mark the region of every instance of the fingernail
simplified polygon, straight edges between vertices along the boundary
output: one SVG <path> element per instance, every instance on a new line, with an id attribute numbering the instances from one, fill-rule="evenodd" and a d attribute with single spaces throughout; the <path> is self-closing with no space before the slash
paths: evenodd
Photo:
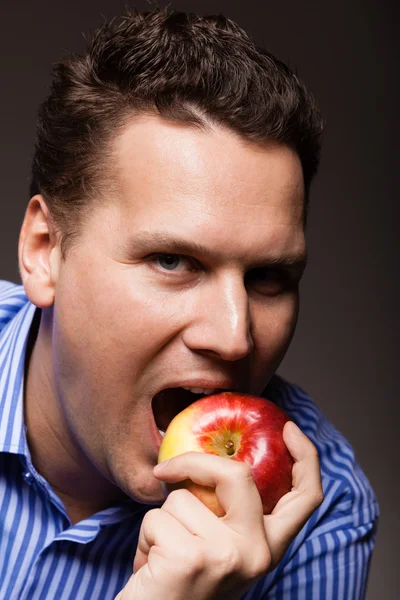
<path id="1" fill-rule="evenodd" d="M 162 462 L 156 465 L 153 469 L 153 473 L 158 473 L 162 471 L 168 464 L 170 461 L 170 459 L 167 460 Z"/>
<path id="2" fill-rule="evenodd" d="M 290 422 L 292 430 L 293 433 L 297 435 L 301 435 L 302 433 L 301 429 L 299 428 L 295 422 L 291 421 Z"/>

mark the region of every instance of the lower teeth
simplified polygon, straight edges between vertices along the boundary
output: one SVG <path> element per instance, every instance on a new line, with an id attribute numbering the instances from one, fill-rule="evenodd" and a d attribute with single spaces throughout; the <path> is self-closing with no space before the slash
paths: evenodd
<path id="1" fill-rule="evenodd" d="M 159 432 L 162 437 L 164 437 L 165 433 L 165 432 L 159 429 L 158 430 Z"/>

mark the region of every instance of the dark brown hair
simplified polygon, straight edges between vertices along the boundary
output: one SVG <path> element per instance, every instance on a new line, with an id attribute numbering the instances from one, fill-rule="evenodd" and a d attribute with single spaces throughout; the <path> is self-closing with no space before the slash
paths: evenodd
<path id="1" fill-rule="evenodd" d="M 44 196 L 55 224 L 61 230 L 63 257 L 72 240 L 79 232 L 79 226 L 94 197 L 99 197 L 106 181 L 107 163 L 110 159 L 110 142 L 134 114 L 152 112 L 167 118 L 198 126 L 215 123 L 228 127 L 250 141 L 261 143 L 273 141 L 290 145 L 298 154 L 302 164 L 307 204 L 311 181 L 318 168 L 323 123 L 313 98 L 295 74 L 268 52 L 255 46 L 246 33 L 233 21 L 222 16 L 205 16 L 157 10 L 147 13 L 130 12 L 125 16 L 105 24 L 96 31 L 84 55 L 73 55 L 55 65 L 50 94 L 40 107 L 32 169 L 31 196 L 40 193 Z"/>

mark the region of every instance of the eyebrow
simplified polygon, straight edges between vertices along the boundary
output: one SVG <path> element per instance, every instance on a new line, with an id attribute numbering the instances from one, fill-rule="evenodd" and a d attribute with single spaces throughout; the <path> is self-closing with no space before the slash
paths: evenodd
<path id="1" fill-rule="evenodd" d="M 202 244 L 191 240 L 180 239 L 175 235 L 162 231 L 157 231 L 147 232 L 143 231 L 139 232 L 122 244 L 123 250 L 128 256 L 140 252 L 155 252 L 188 255 L 196 257 L 201 256 L 211 260 L 219 256 L 218 251 L 214 251 Z M 277 266 L 281 267 L 303 269 L 306 267 L 308 259 L 306 250 L 302 251 L 282 254 L 273 254 L 257 261 L 257 265 L 262 266 Z"/>

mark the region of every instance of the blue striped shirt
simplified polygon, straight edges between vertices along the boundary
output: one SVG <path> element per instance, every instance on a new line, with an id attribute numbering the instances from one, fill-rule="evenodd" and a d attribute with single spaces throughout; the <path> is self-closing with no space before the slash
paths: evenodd
<path id="1" fill-rule="evenodd" d="M 129 500 L 99 512 L 72 526 L 62 502 L 45 479 L 35 470 L 27 443 L 23 412 L 24 367 L 26 343 L 36 308 L 27 300 L 22 286 L 0 281 L 0 600 L 112 600 L 130 578 L 142 517 L 150 507 Z M 352 448 L 339 432 L 332 426 L 308 396 L 298 387 L 275 375 L 264 394 L 283 408 L 317 446 L 320 457 L 325 500 L 292 543 L 278 567 L 263 578 L 244 596 L 245 600 L 274 599 L 295 600 L 359 600 L 364 598 L 369 565 L 375 540 L 378 506 L 371 486 L 356 461 Z"/>

